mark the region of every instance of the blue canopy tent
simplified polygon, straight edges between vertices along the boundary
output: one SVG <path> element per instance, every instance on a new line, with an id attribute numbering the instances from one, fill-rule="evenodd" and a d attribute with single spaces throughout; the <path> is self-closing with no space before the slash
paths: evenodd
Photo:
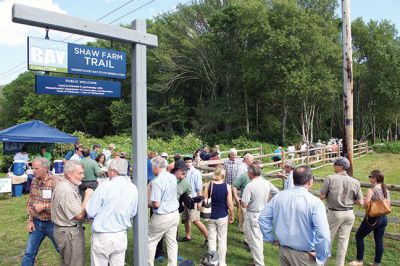
<path id="1" fill-rule="evenodd" d="M 16 125 L 6 129 L 0 131 L 0 141 L 4 142 L 3 149 L 3 154 L 8 154 L 18 152 L 25 143 L 74 143 L 77 141 L 77 137 L 68 134 L 47 125 L 43 122 L 38 120 L 33 120 Z"/>

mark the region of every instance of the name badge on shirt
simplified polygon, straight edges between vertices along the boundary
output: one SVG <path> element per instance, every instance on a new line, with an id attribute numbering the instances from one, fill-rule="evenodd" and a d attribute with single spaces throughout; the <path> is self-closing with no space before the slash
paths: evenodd
<path id="1" fill-rule="evenodd" d="M 51 199 L 52 191 L 50 190 L 43 190 L 42 193 L 42 198 L 45 199 Z"/>

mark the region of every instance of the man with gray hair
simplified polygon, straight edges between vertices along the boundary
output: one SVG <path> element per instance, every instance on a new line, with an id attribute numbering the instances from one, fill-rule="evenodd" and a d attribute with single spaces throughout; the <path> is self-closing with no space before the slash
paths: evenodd
<path id="1" fill-rule="evenodd" d="M 84 170 L 83 165 L 78 161 L 70 160 L 65 163 L 64 173 L 65 179 L 59 183 L 53 191 L 51 211 L 51 219 L 55 225 L 54 228 L 54 238 L 60 249 L 61 261 L 61 265 L 85 265 L 85 243 L 84 230 L 80 222 L 85 218 L 86 212 L 85 207 L 93 191 L 91 188 L 86 189 L 83 202 L 82 201 L 79 192 L 79 185 L 81 184 L 84 177 Z"/>
<path id="2" fill-rule="evenodd" d="M 246 208 L 245 223 L 245 232 L 253 259 L 255 265 L 260 266 L 264 265 L 263 244 L 263 239 L 258 220 L 261 211 L 267 204 L 271 196 L 274 196 L 280 192 L 274 185 L 261 176 L 261 169 L 258 162 L 255 162 L 248 166 L 248 174 L 251 181 L 245 188 L 242 197 L 241 203 L 243 208 Z"/>
<path id="3" fill-rule="evenodd" d="M 327 177 L 321 187 L 320 192 L 320 199 L 327 199 L 328 210 L 327 215 L 331 236 L 331 240 L 333 243 L 336 233 L 338 234 L 338 240 L 336 261 L 336 265 L 339 266 L 344 265 L 350 234 L 355 218 L 353 208 L 355 203 L 362 205 L 363 201 L 363 196 L 361 190 L 360 182 L 347 174 L 346 170 L 350 168 L 350 163 L 348 159 L 344 157 L 340 157 L 333 159 L 333 163 L 335 174 Z"/>
<path id="4" fill-rule="evenodd" d="M 177 266 L 178 247 L 176 238 L 179 221 L 179 214 L 178 210 L 179 204 L 177 197 L 177 184 L 176 177 L 166 171 L 167 164 L 166 160 L 159 156 L 151 159 L 153 173 L 155 177 L 148 185 L 148 206 L 152 208 L 153 214 L 150 219 L 148 235 L 148 248 L 149 252 L 148 259 L 148 265 L 153 266 L 156 249 L 158 243 L 162 237 L 165 237 L 167 246 L 168 260 L 168 266 Z"/>
<path id="5" fill-rule="evenodd" d="M 232 185 L 235 180 L 236 179 L 240 169 L 239 169 L 241 162 L 241 160 L 237 158 L 238 154 L 237 150 L 235 148 L 231 148 L 228 155 L 228 160 L 227 158 L 224 162 L 224 167 L 226 171 L 226 175 L 225 182 L 229 184 L 230 185 Z"/>
<path id="6" fill-rule="evenodd" d="M 293 172 L 296 167 L 295 166 L 294 162 L 291 160 L 287 160 L 284 164 L 284 169 L 283 173 L 278 173 L 278 176 L 282 178 L 284 182 L 284 189 L 291 189 L 294 187 L 293 178 Z"/>
<path id="7" fill-rule="evenodd" d="M 127 230 L 131 226 L 131 218 L 135 216 L 137 212 L 138 194 L 136 186 L 125 178 L 128 164 L 125 159 L 116 158 L 111 161 L 108 170 L 108 180 L 100 184 L 90 199 L 86 207 L 88 217 L 94 218 L 92 226 L 91 265 L 125 265 L 125 252 L 127 248 Z"/>
<path id="8" fill-rule="evenodd" d="M 51 201 L 52 193 L 58 182 L 59 181 L 48 173 L 50 162 L 45 158 L 37 157 L 32 162 L 32 167 L 34 178 L 32 181 L 29 197 L 27 203 L 28 222 L 27 227 L 29 234 L 24 256 L 22 260 L 22 266 L 33 266 L 34 264 L 36 255 L 42 242 L 46 236 L 51 240 L 57 251 L 59 250 L 53 236 L 53 231 L 54 225 L 51 220 Z"/>
<path id="9" fill-rule="evenodd" d="M 243 161 L 241 164 L 241 168 L 242 168 L 246 169 L 242 172 L 242 174 L 237 177 L 233 183 L 232 190 L 233 196 L 237 205 L 238 211 L 238 223 L 239 231 L 244 232 L 244 217 L 246 209 L 240 207 L 240 203 L 241 199 L 239 196 L 238 190 L 240 191 L 240 195 L 242 195 L 246 185 L 250 183 L 250 179 L 248 175 L 248 167 L 252 164 L 254 160 L 254 156 L 250 153 L 246 153 L 243 157 Z M 245 241 L 247 244 L 247 240 L 245 236 Z"/>

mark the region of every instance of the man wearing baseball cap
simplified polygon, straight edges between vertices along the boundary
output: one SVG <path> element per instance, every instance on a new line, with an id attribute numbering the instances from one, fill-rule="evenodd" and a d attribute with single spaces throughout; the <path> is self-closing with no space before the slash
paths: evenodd
<path id="1" fill-rule="evenodd" d="M 182 219 L 185 223 L 185 236 L 179 240 L 182 242 L 191 241 L 192 235 L 191 224 L 193 223 L 199 230 L 205 238 L 204 246 L 207 246 L 208 240 L 208 231 L 204 224 L 200 221 L 200 214 L 201 202 L 198 202 L 194 209 L 190 209 L 186 208 L 182 214 Z M 193 166 L 193 162 L 192 157 L 184 155 L 184 161 L 186 165 L 187 169 L 186 178 L 187 182 L 191 185 L 191 198 L 195 197 L 202 196 L 202 190 L 203 186 L 201 172 Z"/>
<path id="2" fill-rule="evenodd" d="M 362 205 L 363 197 L 361 190 L 360 182 L 347 174 L 346 170 L 350 169 L 350 163 L 348 159 L 344 157 L 339 157 L 332 160 L 334 168 L 335 174 L 327 177 L 321 187 L 320 192 L 320 199 L 327 199 L 328 210 L 327 215 L 331 236 L 332 243 L 337 232 L 338 236 L 338 240 L 336 262 L 336 266 L 344 265 L 350 233 L 355 219 L 353 208 L 355 203 Z"/>

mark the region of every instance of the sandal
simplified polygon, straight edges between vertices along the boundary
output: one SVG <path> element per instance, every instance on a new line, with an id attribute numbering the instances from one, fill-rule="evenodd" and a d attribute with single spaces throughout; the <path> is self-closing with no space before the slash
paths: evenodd
<path id="1" fill-rule="evenodd" d="M 187 242 L 191 241 L 191 237 L 190 239 L 185 236 L 185 237 L 182 238 L 178 241 L 181 242 Z"/>

